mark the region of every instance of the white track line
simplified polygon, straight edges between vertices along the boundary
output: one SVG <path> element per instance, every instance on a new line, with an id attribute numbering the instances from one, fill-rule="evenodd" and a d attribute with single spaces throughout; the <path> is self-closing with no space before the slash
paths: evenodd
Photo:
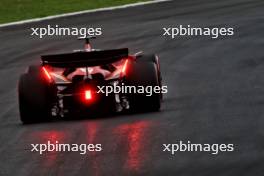
<path id="1" fill-rule="evenodd" d="M 19 25 L 28 23 L 44 21 L 44 20 L 48 20 L 57 18 L 73 16 L 78 15 L 90 13 L 97 12 L 107 11 L 119 9 L 123 9 L 131 7 L 146 5 L 151 4 L 159 3 L 164 2 L 171 1 L 173 0 L 156 0 L 152 1 L 142 2 L 129 4 L 117 6 L 103 8 L 88 10 L 80 11 L 78 12 L 68 13 L 57 15 L 49 16 L 41 18 L 37 18 L 26 20 L 14 22 L 2 24 L 0 24 L 0 28 L 3 27 L 11 26 L 15 25 Z"/>

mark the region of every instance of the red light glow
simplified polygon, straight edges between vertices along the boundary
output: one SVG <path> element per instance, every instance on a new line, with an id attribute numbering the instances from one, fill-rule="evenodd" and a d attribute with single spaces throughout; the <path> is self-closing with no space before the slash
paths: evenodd
<path id="1" fill-rule="evenodd" d="M 122 72 L 124 75 L 127 69 L 127 67 L 128 59 L 126 59 L 122 69 Z"/>
<path id="2" fill-rule="evenodd" d="M 52 79 L 49 73 L 45 67 L 42 67 L 43 70 L 45 75 L 46 75 L 46 77 L 50 82 Z"/>
<path id="3" fill-rule="evenodd" d="M 92 99 L 91 90 L 86 90 L 85 93 L 85 100 L 91 100 Z"/>

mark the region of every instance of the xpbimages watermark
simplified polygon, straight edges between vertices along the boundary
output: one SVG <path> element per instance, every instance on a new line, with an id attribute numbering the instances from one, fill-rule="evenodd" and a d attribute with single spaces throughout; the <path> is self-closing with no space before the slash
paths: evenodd
<path id="1" fill-rule="evenodd" d="M 216 155 L 220 153 L 221 152 L 233 152 L 234 150 L 234 144 L 201 144 L 193 143 L 190 141 L 185 142 L 181 141 L 179 141 L 179 142 L 171 144 L 163 144 L 163 152 L 167 152 L 173 155 L 174 155 L 178 152 L 207 152 L 211 154 Z"/>
<path id="2" fill-rule="evenodd" d="M 85 38 L 88 36 L 98 36 L 102 35 L 102 28 L 98 27 L 94 28 L 95 27 L 84 27 L 80 28 L 74 27 L 61 27 L 58 25 L 53 25 L 55 26 L 49 25 L 45 26 L 47 27 L 41 27 L 31 28 L 31 36 L 35 36 L 41 39 L 47 36 L 76 36 L 80 37 Z"/>
<path id="3" fill-rule="evenodd" d="M 102 145 L 103 144 L 68 144 L 60 143 L 57 141 L 54 143 L 50 142 L 52 141 L 47 141 L 47 143 L 37 144 L 31 144 L 31 152 L 36 152 L 40 154 L 41 155 L 46 152 L 77 152 L 82 155 L 86 154 L 89 152 L 99 152 L 103 150 Z"/>
<path id="4" fill-rule="evenodd" d="M 232 27 L 197 27 L 189 25 L 179 25 L 177 26 L 164 27 L 163 30 L 163 36 L 173 39 L 177 37 L 186 36 L 207 36 L 213 39 L 216 39 L 220 37 L 220 36 L 224 37 L 233 36 L 234 34 L 234 28 Z"/>
<path id="5" fill-rule="evenodd" d="M 166 86 L 136 86 L 126 85 L 123 83 L 119 85 L 113 84 L 115 85 L 101 86 L 97 86 L 97 93 L 101 93 L 106 95 L 107 96 L 110 94 L 114 93 L 115 94 L 143 94 L 147 96 L 151 96 L 154 94 L 160 94 L 160 93 L 164 94 L 168 93 L 168 87 Z"/>

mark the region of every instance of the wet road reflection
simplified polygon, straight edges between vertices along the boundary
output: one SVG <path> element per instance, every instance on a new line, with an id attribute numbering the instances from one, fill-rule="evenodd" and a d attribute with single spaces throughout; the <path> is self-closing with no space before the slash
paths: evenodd
<path id="1" fill-rule="evenodd" d="M 49 140 L 51 144 L 56 144 L 56 142 L 59 143 L 64 143 L 66 139 L 66 134 L 64 131 L 60 131 L 52 130 L 50 131 L 46 131 L 33 133 L 32 135 L 33 139 L 37 139 L 37 143 L 42 144 L 47 144 L 47 143 Z M 46 153 L 44 153 L 42 154 L 43 160 L 43 166 L 46 167 L 52 167 L 57 164 L 55 164 L 58 157 L 59 152 L 54 151 L 50 151 Z"/>
<path id="2" fill-rule="evenodd" d="M 128 172 L 133 171 L 138 172 L 143 167 L 147 160 L 148 155 L 145 155 L 145 149 L 149 146 L 150 142 L 150 140 L 148 137 L 150 134 L 151 127 L 153 126 L 153 123 L 149 121 L 140 121 L 135 123 L 127 124 L 123 124 L 119 126 L 114 130 L 114 134 L 117 135 L 121 143 L 122 144 L 118 147 L 122 147 L 125 152 L 125 157 L 124 169 L 128 171 Z"/>
<path id="3" fill-rule="evenodd" d="M 87 123 L 86 125 L 87 139 L 88 143 L 94 143 L 96 138 L 97 133 L 99 129 L 99 124 L 95 122 L 90 122 L 92 123 Z"/>
<path id="4" fill-rule="evenodd" d="M 99 152 L 93 151 L 88 152 L 82 156 L 79 152 L 63 152 L 53 151 L 45 152 L 41 155 L 38 153 L 32 153 L 32 156 L 36 158 L 39 163 L 36 165 L 46 168 L 42 170 L 41 174 L 52 174 L 59 175 L 63 169 L 69 169 L 69 174 L 77 175 L 84 172 L 90 175 L 101 176 L 118 170 L 122 176 L 132 173 L 142 173 L 146 165 L 149 161 L 148 151 L 152 141 L 154 122 L 147 120 L 143 120 L 132 122 L 122 121 L 113 126 L 98 120 L 92 121 L 89 120 L 81 122 L 81 128 L 76 129 L 75 124 L 69 124 L 69 126 L 59 127 L 56 126 L 48 131 L 41 131 L 33 132 L 30 136 L 30 141 L 35 144 L 47 144 L 49 140 L 52 145 L 57 143 L 64 144 L 102 144 L 103 150 Z M 38 173 L 34 169 L 33 174 Z M 71 133 L 74 129 L 75 134 Z M 111 163 L 120 163 L 113 165 Z"/>
<path id="5" fill-rule="evenodd" d="M 87 143 L 91 144 L 95 144 L 96 142 L 97 135 L 99 128 L 99 124 L 95 122 L 90 122 L 92 123 L 87 123 L 86 127 Z M 92 175 L 97 176 L 101 175 L 100 172 L 100 160 L 97 156 L 96 152 L 92 152 L 88 155 L 90 156 L 90 161 L 91 162 L 87 163 L 89 168 L 90 167 L 92 171 Z"/>

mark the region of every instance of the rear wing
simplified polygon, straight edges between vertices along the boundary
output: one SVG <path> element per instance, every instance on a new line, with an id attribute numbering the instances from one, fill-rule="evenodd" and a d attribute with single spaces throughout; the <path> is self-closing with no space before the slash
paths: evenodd
<path id="1" fill-rule="evenodd" d="M 49 65 L 55 67 L 67 68 L 68 67 L 84 67 L 102 65 L 109 64 L 122 59 L 128 57 L 128 48 L 123 48 L 121 49 L 106 50 L 100 51 L 82 52 L 78 52 L 61 54 L 49 55 L 45 55 L 41 56 L 42 64 L 45 65 Z"/>

